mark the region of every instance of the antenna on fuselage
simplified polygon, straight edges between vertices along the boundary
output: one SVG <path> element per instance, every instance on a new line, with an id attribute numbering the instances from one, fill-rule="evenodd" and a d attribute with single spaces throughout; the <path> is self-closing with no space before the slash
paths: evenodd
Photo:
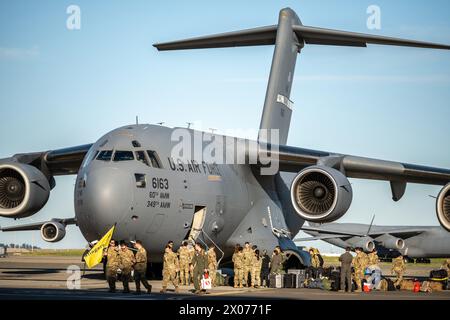
<path id="1" fill-rule="evenodd" d="M 136 125 L 138 125 L 139 124 L 138 117 L 137 115 L 136 117 Z"/>
<path id="2" fill-rule="evenodd" d="M 193 123 L 191 122 L 186 122 L 188 126 L 187 128 L 190 129 L 190 128 Z"/>
<path id="3" fill-rule="evenodd" d="M 158 122 L 157 124 L 161 126 L 166 122 Z"/>

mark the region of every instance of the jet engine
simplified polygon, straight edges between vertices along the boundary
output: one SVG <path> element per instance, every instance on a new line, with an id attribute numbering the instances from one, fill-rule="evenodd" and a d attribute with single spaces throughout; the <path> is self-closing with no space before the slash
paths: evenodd
<path id="1" fill-rule="evenodd" d="M 450 232 L 450 183 L 449 183 L 441 190 L 438 196 L 436 203 L 436 210 L 438 219 L 440 223 L 446 230 Z"/>
<path id="2" fill-rule="evenodd" d="M 363 249 L 366 252 L 370 252 L 374 250 L 375 248 L 375 244 L 372 238 L 370 237 L 353 237 L 346 241 L 349 243 L 355 248 L 359 247 Z"/>
<path id="3" fill-rule="evenodd" d="M 311 166 L 299 172 L 291 184 L 291 200 L 294 208 L 299 216 L 308 221 L 314 222 L 325 223 L 335 221 L 344 215 L 349 208 L 352 201 L 352 189 L 349 181 L 341 172 L 332 168 L 324 166 Z"/>
<path id="4" fill-rule="evenodd" d="M 388 234 L 385 234 L 375 239 L 378 242 L 384 247 L 388 249 L 391 249 L 400 250 L 404 249 L 406 245 L 404 240 L 400 238 L 397 238 Z"/>
<path id="5" fill-rule="evenodd" d="M 50 186 L 48 181 L 44 174 L 35 167 L 25 164 L 11 162 L 9 163 L 0 163 L 0 216 L 12 218 L 21 218 L 30 216 L 37 212 L 45 205 L 48 200 L 50 192 Z"/>
<path id="6" fill-rule="evenodd" d="M 63 239 L 66 233 L 65 226 L 65 225 L 55 221 L 50 221 L 42 225 L 41 230 L 41 235 L 42 239 L 48 242 L 57 242 Z"/>

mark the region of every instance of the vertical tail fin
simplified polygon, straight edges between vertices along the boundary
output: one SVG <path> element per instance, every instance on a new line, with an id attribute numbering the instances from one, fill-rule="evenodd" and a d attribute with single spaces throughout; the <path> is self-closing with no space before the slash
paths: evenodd
<path id="1" fill-rule="evenodd" d="M 292 28 L 296 25 L 301 25 L 300 20 L 293 10 L 287 8 L 280 11 L 276 37 L 275 43 L 275 47 L 268 84 L 261 121 L 260 129 L 275 129 L 279 130 L 279 134 L 280 144 L 285 145 L 287 141 L 291 117 L 293 104 L 290 99 L 290 96 L 297 56 L 304 44 L 302 38 L 300 41 Z"/>
<path id="2" fill-rule="evenodd" d="M 297 55 L 305 44 L 359 47 L 366 47 L 368 43 L 372 44 L 441 49 L 450 50 L 450 46 L 413 40 L 409 40 L 336 30 L 304 26 L 294 11 L 288 7 L 280 11 L 278 25 L 269 26 L 219 34 L 164 43 L 153 44 L 159 50 L 173 50 L 230 47 L 242 46 L 275 45 L 269 81 L 266 94 L 260 129 L 279 129 L 280 144 L 286 144 L 288 136 L 293 103 L 289 101 Z"/>

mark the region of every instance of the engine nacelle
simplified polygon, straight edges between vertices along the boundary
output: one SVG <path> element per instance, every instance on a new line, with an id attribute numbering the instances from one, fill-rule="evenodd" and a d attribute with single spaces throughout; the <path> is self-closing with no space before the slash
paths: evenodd
<path id="1" fill-rule="evenodd" d="M 436 210 L 438 219 L 440 223 L 446 230 L 450 232 L 450 183 L 449 183 L 441 190 L 438 196 L 436 203 Z"/>
<path id="2" fill-rule="evenodd" d="M 65 225 L 55 221 L 51 221 L 42 225 L 41 230 L 41 235 L 42 239 L 48 242 L 57 242 L 61 240 L 65 237 L 66 231 Z"/>
<path id="3" fill-rule="evenodd" d="M 11 162 L 7 163 L 0 163 L 0 216 L 12 218 L 21 218 L 30 216 L 39 211 L 47 203 L 50 193 L 50 186 L 48 181 L 44 174 L 35 167 L 25 164 Z"/>
<path id="4" fill-rule="evenodd" d="M 397 238 L 388 234 L 385 234 L 375 239 L 378 242 L 384 247 L 388 249 L 391 249 L 400 250 L 404 249 L 406 245 L 404 240 L 400 238 Z"/>
<path id="5" fill-rule="evenodd" d="M 361 247 L 365 252 L 372 252 L 375 248 L 375 244 L 372 238 L 370 237 L 353 237 L 346 241 L 349 243 L 355 248 Z"/>
<path id="6" fill-rule="evenodd" d="M 349 208 L 352 201 L 352 189 L 349 181 L 341 172 L 332 168 L 324 166 L 312 166 L 303 170 L 296 176 L 291 185 L 291 200 L 294 208 L 299 216 L 308 221 L 314 222 L 325 223 L 335 221 L 344 215 Z"/>

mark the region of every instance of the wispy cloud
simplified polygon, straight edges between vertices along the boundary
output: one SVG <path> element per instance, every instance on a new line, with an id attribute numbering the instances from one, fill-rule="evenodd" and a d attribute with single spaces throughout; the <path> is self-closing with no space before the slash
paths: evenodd
<path id="1" fill-rule="evenodd" d="M 312 75 L 298 76 L 294 78 L 294 81 L 309 81 L 307 82 L 316 81 L 331 81 L 354 82 L 375 82 L 398 83 L 450 83 L 450 75 L 441 75 L 437 74 L 427 75 L 417 75 L 413 76 L 405 75 L 332 75 L 326 74 L 324 75 Z M 267 82 L 269 78 L 263 77 L 256 77 L 246 78 L 230 78 L 224 79 L 224 82 L 235 83 L 254 83 Z"/>
<path id="2" fill-rule="evenodd" d="M 22 60 L 36 57 L 40 54 L 39 49 L 36 45 L 31 48 L 14 48 L 0 47 L 0 59 Z"/>

